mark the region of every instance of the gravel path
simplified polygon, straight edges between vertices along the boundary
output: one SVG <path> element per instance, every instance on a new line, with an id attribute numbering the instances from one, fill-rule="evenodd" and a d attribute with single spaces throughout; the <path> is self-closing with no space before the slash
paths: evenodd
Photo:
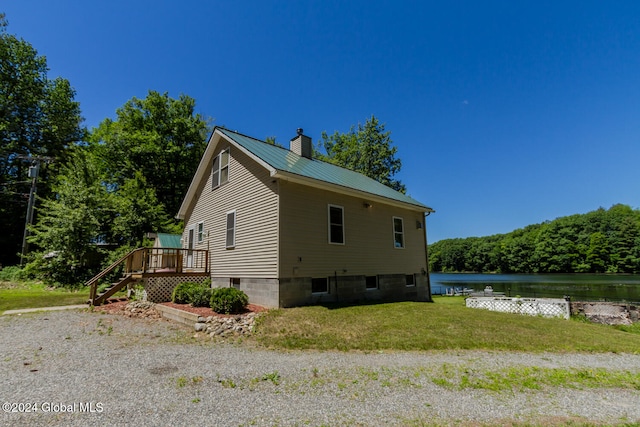
<path id="1" fill-rule="evenodd" d="M 30 413 L 1 413 L 1 425 L 59 425 L 212 426 L 367 425 L 508 425 L 512 421 L 545 425 L 556 425 L 565 421 L 612 424 L 640 422 L 640 389 L 544 387 L 539 390 L 495 391 L 471 388 L 460 389 L 437 383 L 451 373 L 503 371 L 511 366 L 523 371 L 525 366 L 590 369 L 603 368 L 640 374 L 640 355 L 598 354 L 531 354 L 496 352 L 389 352 L 373 354 L 328 352 L 286 352 L 268 351 L 244 344 L 230 344 L 193 340 L 190 329 L 165 321 L 154 321 L 88 311 L 66 311 L 0 317 L 0 398 L 2 402 L 26 404 L 14 408 L 38 410 Z"/>

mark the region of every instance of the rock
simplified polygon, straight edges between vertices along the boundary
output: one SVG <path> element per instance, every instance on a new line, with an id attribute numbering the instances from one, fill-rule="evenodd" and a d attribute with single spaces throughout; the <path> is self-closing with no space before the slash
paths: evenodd
<path id="1" fill-rule="evenodd" d="M 154 308 L 155 304 L 151 302 L 147 301 L 133 301 L 124 306 L 124 314 L 129 317 L 136 317 L 141 318 L 156 319 L 161 318 L 160 313 Z"/>
<path id="2" fill-rule="evenodd" d="M 203 331 L 207 328 L 207 327 L 206 323 L 200 322 L 196 323 L 195 323 L 194 327 L 196 332 Z"/>
<path id="3" fill-rule="evenodd" d="M 248 314 L 237 315 L 226 317 L 214 316 L 210 316 L 205 319 L 199 317 L 199 321 L 195 326 L 197 331 L 203 331 L 211 337 L 247 336 L 253 332 L 256 319 L 256 313 L 246 313 Z M 205 326 L 197 326 L 202 323 Z"/>

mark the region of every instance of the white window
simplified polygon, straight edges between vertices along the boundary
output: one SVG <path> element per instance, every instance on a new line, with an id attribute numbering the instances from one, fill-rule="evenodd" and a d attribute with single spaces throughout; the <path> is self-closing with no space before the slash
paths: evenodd
<path id="1" fill-rule="evenodd" d="M 204 224 L 203 222 L 199 222 L 197 225 L 197 239 L 198 243 L 202 243 L 204 240 Z"/>
<path id="2" fill-rule="evenodd" d="M 220 153 L 221 158 L 220 165 L 220 184 L 226 183 L 229 179 L 229 161 L 230 157 L 228 148 Z"/>
<path id="3" fill-rule="evenodd" d="M 345 244 L 344 231 L 344 208 L 340 206 L 332 205 L 328 205 L 328 223 L 329 243 L 334 244 Z"/>
<path id="4" fill-rule="evenodd" d="M 226 217 L 226 247 L 231 248 L 235 247 L 235 240 L 236 218 L 236 210 L 227 212 Z"/>
<path id="5" fill-rule="evenodd" d="M 399 217 L 393 217 L 393 222 L 394 244 L 394 248 L 405 248 L 404 238 L 404 234 L 403 219 Z"/>
<path id="6" fill-rule="evenodd" d="M 214 189 L 225 183 L 229 180 L 229 148 L 225 149 L 219 155 L 215 157 L 213 161 L 212 172 L 212 188 Z"/>

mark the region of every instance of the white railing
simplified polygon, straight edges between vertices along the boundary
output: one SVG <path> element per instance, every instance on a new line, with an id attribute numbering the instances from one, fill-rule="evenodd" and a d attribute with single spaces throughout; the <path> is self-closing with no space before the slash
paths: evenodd
<path id="1" fill-rule="evenodd" d="M 570 319 L 570 306 L 567 300 L 559 298 L 520 298 L 498 297 L 470 297 L 466 299 L 466 307 L 471 308 L 486 309 L 492 311 L 512 313 L 536 316 L 551 317 L 560 317 L 566 319 Z"/>

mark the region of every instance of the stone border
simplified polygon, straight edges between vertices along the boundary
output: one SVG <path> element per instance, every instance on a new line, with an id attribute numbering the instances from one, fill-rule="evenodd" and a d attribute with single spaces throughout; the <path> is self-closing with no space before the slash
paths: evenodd
<path id="1" fill-rule="evenodd" d="M 199 316 L 196 314 L 170 307 L 159 304 L 155 304 L 154 308 L 161 313 L 162 317 L 171 320 L 178 322 L 191 327 L 198 322 Z"/>
<path id="2" fill-rule="evenodd" d="M 253 312 L 231 316 L 223 317 L 215 316 L 203 317 L 196 314 L 155 303 L 154 308 L 159 311 L 162 317 L 188 326 L 194 328 L 196 332 L 202 332 L 212 337 L 226 337 L 236 335 L 251 335 L 254 329 L 256 317 L 260 314 Z"/>

